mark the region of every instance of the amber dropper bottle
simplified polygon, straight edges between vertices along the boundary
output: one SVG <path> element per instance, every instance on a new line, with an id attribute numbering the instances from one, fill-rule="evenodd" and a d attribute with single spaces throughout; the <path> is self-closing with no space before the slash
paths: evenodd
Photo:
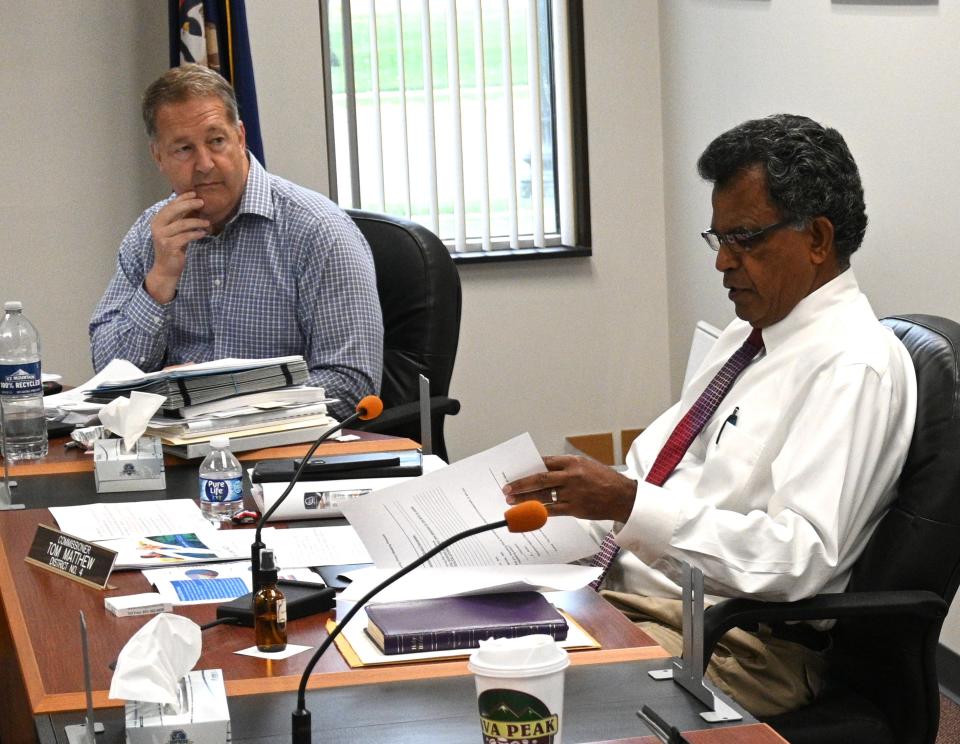
<path id="1" fill-rule="evenodd" d="M 263 652 L 275 652 L 284 650 L 287 644 L 286 621 L 286 603 L 284 595 L 277 587 L 278 573 L 273 550 L 262 549 L 260 555 L 260 564 L 264 585 L 254 596 L 254 627 L 257 649 Z"/>

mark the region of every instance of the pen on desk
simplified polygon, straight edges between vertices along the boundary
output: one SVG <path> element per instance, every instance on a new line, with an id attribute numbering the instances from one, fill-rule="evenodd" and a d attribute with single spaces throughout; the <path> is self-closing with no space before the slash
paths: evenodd
<path id="1" fill-rule="evenodd" d="M 740 407 L 735 407 L 733 411 L 727 418 L 723 423 L 716 439 L 715 444 L 719 444 L 720 438 L 723 432 L 725 427 L 729 424 L 736 427 L 737 421 L 737 415 Z"/>

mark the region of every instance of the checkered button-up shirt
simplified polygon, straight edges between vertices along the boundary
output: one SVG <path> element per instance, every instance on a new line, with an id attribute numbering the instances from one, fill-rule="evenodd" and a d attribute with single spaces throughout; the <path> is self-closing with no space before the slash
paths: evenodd
<path id="1" fill-rule="evenodd" d="M 338 418 L 347 415 L 361 396 L 379 391 L 382 362 L 383 327 L 372 259 L 367 243 L 348 215 L 325 197 L 266 172 L 251 155 L 247 184 L 237 213 L 220 234 L 191 242 L 174 301 L 159 305 L 144 289 L 144 280 L 154 261 L 150 223 L 156 214 L 174 195 L 146 209 L 126 235 L 119 250 L 117 269 L 90 322 L 93 364 L 98 371 L 114 358 L 125 358 L 147 372 L 167 365 L 228 357 L 259 358 L 302 353 L 310 368 L 310 383 L 324 387 L 328 395 L 342 400 L 330 410 Z"/>

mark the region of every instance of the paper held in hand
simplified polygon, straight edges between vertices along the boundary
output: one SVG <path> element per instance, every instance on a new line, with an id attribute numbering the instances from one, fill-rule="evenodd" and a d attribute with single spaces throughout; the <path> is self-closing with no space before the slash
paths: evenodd
<path id="1" fill-rule="evenodd" d="M 378 568 L 404 566 L 450 536 L 472 527 L 501 520 L 507 505 L 501 489 L 505 484 L 521 477 L 545 471 L 545 466 L 529 434 L 523 434 L 488 450 L 421 477 L 362 496 L 342 506 L 342 511 L 359 535 Z M 428 562 L 426 566 L 493 566 L 566 563 L 592 555 L 598 550 L 597 540 L 573 517 L 553 517 L 542 529 L 528 533 L 511 533 L 504 529 L 484 533 L 458 543 Z"/>

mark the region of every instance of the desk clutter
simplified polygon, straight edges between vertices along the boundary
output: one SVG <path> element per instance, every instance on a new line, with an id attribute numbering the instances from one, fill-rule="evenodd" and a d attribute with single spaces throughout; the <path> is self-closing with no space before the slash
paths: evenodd
<path id="1" fill-rule="evenodd" d="M 145 373 L 126 360 L 114 360 L 88 382 L 74 390 L 46 397 L 44 401 L 48 422 L 71 422 L 85 427 L 72 435 L 74 440 L 86 445 L 93 437 L 115 434 L 129 439 L 131 430 L 140 430 L 136 436 L 156 437 L 165 453 L 188 459 L 199 458 L 209 454 L 211 438 L 220 435 L 230 435 L 234 452 L 312 441 L 336 423 L 327 413 L 327 405 L 333 401 L 326 397 L 323 388 L 306 386 L 307 367 L 303 356 L 294 356 L 261 359 L 225 359 Z M 87 428 L 98 419 L 108 431 Z"/>
<path id="2" fill-rule="evenodd" d="M 222 715 L 222 673 L 207 667 L 233 668 L 226 660 L 247 652 L 255 634 L 240 627 L 210 632 L 221 647 L 211 652 L 215 663 L 178 662 L 195 631 L 178 622 L 196 616 L 192 604 L 217 604 L 216 618 L 236 625 L 251 612 L 219 612 L 242 594 L 258 596 L 257 570 L 266 575 L 267 590 L 280 589 L 268 608 L 277 633 L 255 638 L 263 658 L 309 676 L 325 650 L 340 658 L 335 663 L 355 668 L 341 644 L 331 649 L 340 634 L 356 651 L 362 644 L 349 628 L 358 629 L 378 658 L 359 665 L 410 663 L 402 655 L 375 648 L 369 629 L 380 627 L 386 640 L 392 634 L 387 603 L 371 604 L 369 616 L 352 616 L 367 600 L 354 597 L 336 608 L 337 626 L 302 619 L 291 581 L 311 599 L 318 591 L 328 593 L 328 601 L 317 609 L 327 612 L 332 592 L 313 569 L 319 564 L 368 564 L 358 572 L 379 572 L 351 580 L 357 593 L 367 581 L 402 592 L 399 598 L 427 601 L 413 614 L 421 620 L 406 630 L 421 636 L 435 631 L 441 607 L 461 609 L 457 623 L 469 632 L 470 640 L 456 643 L 453 652 L 463 658 L 488 638 L 518 635 L 519 616 L 526 621 L 525 637 L 563 638 L 567 648 L 598 649 L 600 644 L 544 597 L 541 591 L 580 589 L 595 577 L 595 568 L 565 564 L 595 551 L 597 542 L 574 520 L 547 520 L 546 507 L 533 501 L 505 511 L 498 474 L 539 472 L 544 462 L 527 434 L 448 467 L 434 457 L 384 452 L 343 457 L 312 458 L 313 448 L 299 458 L 260 469 L 264 486 L 281 488 L 290 496 L 299 477 L 316 493 L 330 491 L 334 482 L 369 480 L 397 483 L 358 495 L 342 506 L 350 525 L 266 527 L 267 510 L 254 530 L 231 520 L 225 529 L 202 512 L 194 497 L 50 507 L 50 512 L 62 531 L 116 551 L 116 571 L 141 569 L 156 593 L 149 597 L 126 576 L 114 581 L 124 592 L 105 592 L 108 608 L 100 607 L 111 631 L 142 625 L 146 615 L 173 608 L 154 617 L 174 660 L 167 662 L 145 649 L 130 654 L 143 684 L 110 692 L 126 702 L 129 741 L 158 732 L 167 741 L 188 707 L 194 727 L 202 718 L 210 727 L 185 729 L 189 741 L 222 741 L 230 724 Z M 370 547 L 385 540 L 392 544 L 415 542 L 423 546 L 419 563 L 443 554 L 440 562 L 409 573 L 417 564 L 398 554 L 391 560 L 373 557 Z M 273 648 L 315 646 L 310 662 L 270 656 Z M 417 653 L 425 662 L 449 659 L 449 652 Z M 176 675 L 177 704 L 170 701 L 170 675 Z M 161 671 L 166 680 L 162 685 L 143 682 Z M 129 436 L 140 425 L 113 426 Z M 384 602 L 397 602 L 398 596 L 386 592 Z M 257 604 L 251 600 L 253 623 L 256 627 Z M 121 451 L 127 443 L 113 438 L 114 447 Z M 150 686 L 166 690 L 159 700 Z M 132 390 L 131 399 L 152 394 Z M 121 678 L 130 683 L 129 666 Z M 446 549 L 462 539 L 456 551 Z M 258 545 L 256 565 L 250 559 Z"/>

